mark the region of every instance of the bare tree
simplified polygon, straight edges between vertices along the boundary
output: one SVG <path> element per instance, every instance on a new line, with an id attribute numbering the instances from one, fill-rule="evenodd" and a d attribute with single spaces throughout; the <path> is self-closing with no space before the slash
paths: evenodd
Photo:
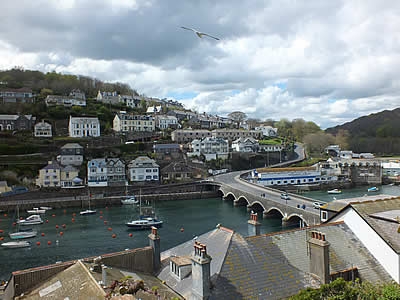
<path id="1" fill-rule="evenodd" d="M 238 111 L 234 111 L 236 112 L 232 112 L 229 114 L 228 115 L 229 118 L 236 123 L 238 129 L 240 128 L 240 124 L 247 118 L 247 115 L 245 113 Z"/>

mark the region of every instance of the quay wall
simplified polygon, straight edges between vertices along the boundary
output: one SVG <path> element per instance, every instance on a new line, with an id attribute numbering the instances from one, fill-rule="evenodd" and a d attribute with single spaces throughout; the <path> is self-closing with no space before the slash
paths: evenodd
<path id="1" fill-rule="evenodd" d="M 19 210 L 32 209 L 32 207 L 49 206 L 53 208 L 59 208 L 78 207 L 87 208 L 88 206 L 89 196 L 91 207 L 120 206 L 121 204 L 121 196 L 108 196 L 102 193 L 92 194 L 91 198 L 89 195 L 73 196 L 66 196 L 62 195 L 62 197 L 43 197 L 35 199 L 34 198 L 22 199 L 0 199 L 0 209 L 6 211 L 13 211 L 18 204 Z M 184 200 L 199 199 L 218 198 L 218 194 L 216 190 L 204 191 L 186 192 L 170 193 L 146 194 L 136 195 L 137 198 L 141 197 L 142 200 L 159 201 Z"/>

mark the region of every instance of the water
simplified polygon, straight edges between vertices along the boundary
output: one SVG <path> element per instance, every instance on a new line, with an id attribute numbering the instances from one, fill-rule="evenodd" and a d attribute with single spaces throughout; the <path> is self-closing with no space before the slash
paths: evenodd
<path id="1" fill-rule="evenodd" d="M 327 191 L 315 191 L 302 193 L 304 196 L 318 200 L 323 200 L 321 201 L 329 202 L 334 200 L 334 198 L 338 199 L 344 199 L 351 198 L 362 197 L 366 195 L 378 195 L 382 194 L 396 196 L 400 196 L 400 186 L 392 185 L 394 186 L 388 185 L 378 186 L 379 190 L 376 192 L 367 192 L 368 187 L 364 186 L 350 189 L 342 189 L 342 194 L 328 194 Z"/>
<path id="2" fill-rule="evenodd" d="M 132 206 L 120 206 L 122 207 L 97 208 L 97 215 L 79 216 L 79 208 L 59 209 L 48 211 L 43 219 L 49 222 L 41 225 L 30 226 L 38 230 L 38 236 L 29 240 L 32 244 L 30 248 L 8 249 L 1 247 L 0 252 L 0 279 L 9 279 L 12 271 L 50 264 L 60 261 L 65 261 L 119 251 L 129 248 L 139 248 L 148 245 L 148 237 L 149 231 L 134 231 L 123 224 L 127 221 L 138 218 L 138 211 Z M 219 199 L 199 199 L 197 200 L 163 201 L 157 203 L 157 216 L 164 221 L 164 227 L 159 229 L 162 250 L 165 250 L 191 239 L 215 228 L 217 224 L 230 228 L 247 237 L 248 233 L 247 221 L 250 217 L 245 207 L 234 207 L 232 202 Z M 267 233 L 281 230 L 281 219 L 262 219 L 260 215 L 260 233 Z M 4 241 L 9 241 L 8 232 L 12 231 L 13 216 L 0 215 L 0 228 L 5 231 L 0 236 L 4 236 Z M 113 234 L 117 234 L 115 238 L 111 238 Z M 49 240 L 52 245 L 47 245 Z M 40 247 L 35 243 L 40 242 Z M 41 236 L 42 232 L 46 236 Z M 132 238 L 128 235 L 132 233 Z"/>
<path id="3" fill-rule="evenodd" d="M 132 206 L 123 206 L 106 208 L 97 207 L 97 215 L 79 216 L 79 208 L 60 209 L 48 211 L 44 218 L 49 222 L 31 227 L 38 230 L 38 236 L 29 240 L 32 244 L 31 248 L 10 249 L 0 248 L 0 279 L 9 279 L 12 271 L 50 264 L 60 261 L 65 261 L 119 251 L 129 248 L 139 248 L 148 245 L 148 237 L 149 231 L 135 231 L 125 226 L 124 222 L 138 218 L 138 211 Z M 213 229 L 219 224 L 234 230 L 244 236 L 248 236 L 248 227 L 247 222 L 249 215 L 245 207 L 234 207 L 232 202 L 219 199 L 200 199 L 196 200 L 162 201 L 157 203 L 157 216 L 164 221 L 164 227 L 159 229 L 162 250 L 168 249 Z M 360 197 L 366 194 L 387 194 L 400 197 L 400 186 L 382 186 L 378 192 L 367 193 L 367 187 L 363 187 L 345 190 L 340 194 L 331 195 L 324 191 L 316 191 L 304 193 L 307 197 L 328 202 L 336 199 Z M 259 216 L 261 234 L 282 230 L 281 219 L 263 219 Z M 12 231 L 13 216 L 0 215 L 0 229 L 5 231 L 0 236 L 5 236 L 4 241 L 9 241 L 8 232 Z M 112 238 L 112 234 L 116 234 L 116 238 Z M 49 240 L 52 245 L 47 245 Z M 61 226 L 65 224 L 65 229 Z M 63 232 L 62 237 L 59 232 Z M 130 232 L 133 236 L 129 237 Z M 37 246 L 38 241 L 41 245 Z M 44 238 L 41 233 L 45 234 Z"/>

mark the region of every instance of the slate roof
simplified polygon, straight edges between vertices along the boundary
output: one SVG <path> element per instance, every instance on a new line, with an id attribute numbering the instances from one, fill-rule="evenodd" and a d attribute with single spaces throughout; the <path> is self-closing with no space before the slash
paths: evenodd
<path id="1" fill-rule="evenodd" d="M 26 293 L 22 296 L 19 296 L 18 299 L 105 299 L 106 294 L 102 288 L 96 282 L 82 262 L 78 261 L 75 264 L 57 274 L 50 279 L 45 281 L 39 286 L 30 292 Z"/>
<path id="2" fill-rule="evenodd" d="M 80 144 L 76 143 L 68 143 L 66 144 L 60 148 L 63 149 L 77 149 L 75 148 L 83 149 L 83 148 Z"/>
<path id="3" fill-rule="evenodd" d="M 159 279 L 165 281 L 167 285 L 187 299 L 188 299 L 191 293 L 192 285 L 192 278 L 189 276 L 180 281 L 174 276 L 170 274 L 169 267 L 169 257 L 175 256 L 178 257 L 187 257 L 194 251 L 194 241 L 191 240 L 161 253 L 162 269 L 158 276 Z M 223 227 L 221 227 L 199 236 L 196 240 L 207 246 L 207 252 L 212 258 L 210 268 L 211 277 L 216 276 L 220 271 L 226 255 L 229 244 L 233 235 L 233 231 Z M 219 299 L 235 299 L 233 298 L 225 297 Z"/>
<path id="4" fill-rule="evenodd" d="M 399 227 L 399 223 L 372 216 L 380 212 L 384 212 L 398 210 L 400 209 L 400 197 L 388 199 L 372 201 L 360 203 L 354 203 L 351 205 L 354 210 L 377 232 L 393 249 L 395 251 L 400 254 L 400 235 L 397 231 Z"/>
<path id="5" fill-rule="evenodd" d="M 215 280 L 210 299 L 282 299 L 295 294 L 307 287 L 317 287 L 321 283 L 309 272 L 310 268 L 308 247 L 307 243 L 310 229 L 301 229 L 273 234 L 249 237 L 244 238 L 238 234 L 234 234 L 219 276 Z M 330 273 L 354 267 L 358 268 L 360 279 L 374 282 L 381 281 L 390 281 L 391 278 L 356 237 L 352 231 L 343 223 L 335 223 L 317 227 L 316 230 L 324 232 L 330 245 Z"/>

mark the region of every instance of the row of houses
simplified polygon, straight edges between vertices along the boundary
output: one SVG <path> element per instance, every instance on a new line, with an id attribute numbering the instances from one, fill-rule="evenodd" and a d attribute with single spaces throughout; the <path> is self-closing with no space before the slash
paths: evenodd
<path id="1" fill-rule="evenodd" d="M 140 156 L 128 163 L 119 158 L 98 158 L 87 161 L 87 179 L 79 177 L 79 170 L 76 166 L 68 165 L 64 166 L 57 161 L 49 161 L 47 165 L 40 170 L 35 182 L 37 187 L 44 188 L 53 188 L 57 187 L 66 188 L 71 188 L 82 187 L 86 185 L 89 187 L 101 187 L 124 186 L 130 183 L 134 184 L 148 182 L 158 183 L 163 182 L 187 181 L 193 178 L 201 177 L 200 171 L 193 167 L 182 161 L 174 161 L 169 164 L 160 170 L 160 166 L 152 159 L 146 156 Z"/>

